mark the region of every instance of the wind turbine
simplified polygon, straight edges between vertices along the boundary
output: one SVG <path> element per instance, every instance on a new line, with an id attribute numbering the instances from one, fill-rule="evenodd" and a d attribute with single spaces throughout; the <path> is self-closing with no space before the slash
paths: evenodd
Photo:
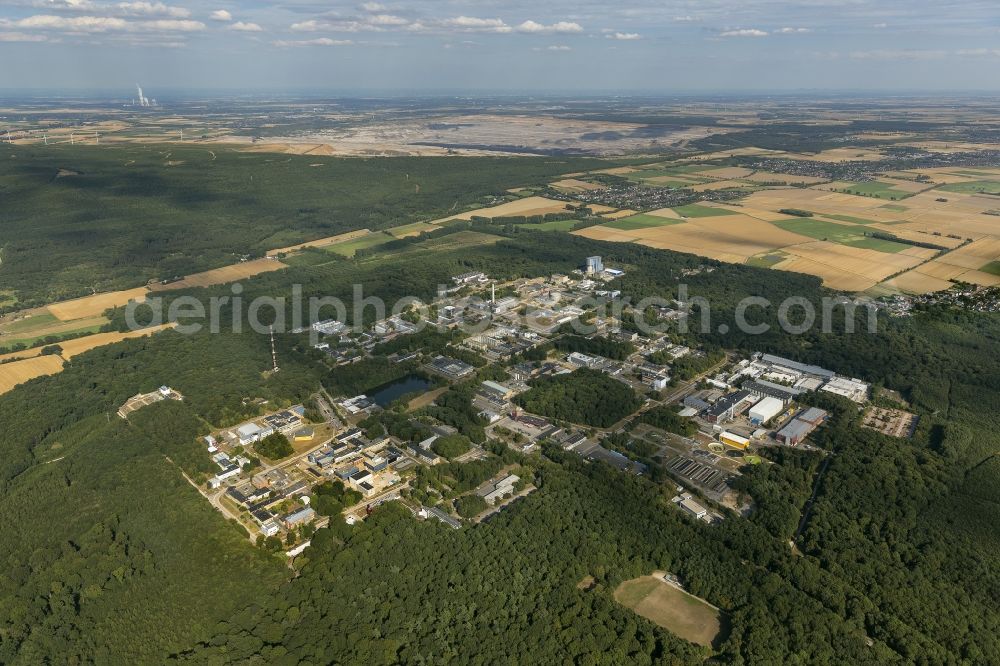
<path id="1" fill-rule="evenodd" d="M 98 132 L 97 134 L 95 131 L 95 145 L 99 145 L 99 140 L 100 136 Z"/>
<path id="2" fill-rule="evenodd" d="M 75 133 L 71 132 L 71 145 L 75 145 L 75 141 L 74 134 Z"/>
<path id="3" fill-rule="evenodd" d="M 47 139 L 47 133 L 43 132 L 43 139 L 44 145 L 48 146 Z"/>

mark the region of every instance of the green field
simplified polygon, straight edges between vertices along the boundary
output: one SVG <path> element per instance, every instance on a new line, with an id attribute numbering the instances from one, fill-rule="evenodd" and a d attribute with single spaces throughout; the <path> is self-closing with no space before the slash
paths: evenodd
<path id="1" fill-rule="evenodd" d="M 909 210 L 908 207 L 896 204 L 886 204 L 880 207 L 889 210 L 896 212 L 903 212 Z"/>
<path id="2" fill-rule="evenodd" d="M 895 189 L 892 184 L 879 181 L 873 181 L 869 182 L 862 182 L 852 183 L 847 187 L 837 190 L 838 191 L 853 194 L 870 196 L 878 198 L 895 200 L 902 199 L 912 196 L 914 193 Z"/>
<path id="3" fill-rule="evenodd" d="M 751 257 L 746 261 L 747 265 L 762 268 L 769 268 L 783 261 L 787 257 L 782 253 L 770 253 L 768 254 Z"/>
<path id="4" fill-rule="evenodd" d="M 345 257 L 353 257 L 356 251 L 360 249 L 365 249 L 378 246 L 396 239 L 392 235 L 387 232 L 375 232 L 370 234 L 344 242 L 332 245 L 325 248 L 328 252 L 332 252 Z"/>
<path id="5" fill-rule="evenodd" d="M 26 317 L 2 326 L 2 330 L 6 333 L 13 334 L 34 330 L 43 327 L 58 324 L 60 320 L 46 310 L 37 313 L 29 317 Z"/>
<path id="6" fill-rule="evenodd" d="M 887 253 L 897 253 L 913 246 L 910 245 L 878 238 L 866 237 L 856 240 L 843 241 L 842 244 L 853 247 L 865 249 L 869 249 Z"/>
<path id="7" fill-rule="evenodd" d="M 777 227 L 812 238 L 840 243 L 853 240 L 857 240 L 864 237 L 864 228 L 859 226 L 851 226 L 823 220 L 818 218 L 794 218 L 796 219 L 780 220 L 772 222 Z"/>
<path id="8" fill-rule="evenodd" d="M 991 261 L 979 269 L 980 271 L 988 273 L 994 275 L 1000 276 L 1000 261 Z"/>
<path id="9" fill-rule="evenodd" d="M 838 214 L 821 214 L 821 216 L 830 219 L 862 225 L 873 224 L 877 223 L 877 221 L 848 215 Z M 883 206 L 883 208 L 887 208 L 889 206 Z M 903 207 L 898 207 L 905 209 Z"/>
<path id="10" fill-rule="evenodd" d="M 684 217 L 693 218 L 719 216 L 725 216 L 737 214 L 733 211 L 725 209 L 715 208 L 698 204 L 688 204 L 690 205 L 679 206 L 672 209 L 677 213 Z"/>
<path id="11" fill-rule="evenodd" d="M 629 230 L 665 226 L 677 224 L 683 224 L 683 220 L 676 219 L 644 214 L 638 214 L 631 216 L 610 221 L 601 226 L 622 230 Z"/>
<path id="12" fill-rule="evenodd" d="M 979 180 L 960 183 L 954 183 L 942 185 L 935 189 L 943 191 L 961 193 L 977 193 L 1000 194 L 1000 181 L 986 180 Z"/>

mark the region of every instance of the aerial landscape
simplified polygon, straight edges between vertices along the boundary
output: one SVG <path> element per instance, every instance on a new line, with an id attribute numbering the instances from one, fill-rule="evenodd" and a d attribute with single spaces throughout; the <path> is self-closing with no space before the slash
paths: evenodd
<path id="1" fill-rule="evenodd" d="M 968 0 L 944 5 L 859 0 L 848 15 L 838 3 L 784 1 L 525 5 L 521 3 L 119 2 L 30 0 L 0 6 L 0 56 L 12 66 L 0 82 L 0 519 L 0 664 L 1000 664 L 1000 81 L 997 8 Z"/>

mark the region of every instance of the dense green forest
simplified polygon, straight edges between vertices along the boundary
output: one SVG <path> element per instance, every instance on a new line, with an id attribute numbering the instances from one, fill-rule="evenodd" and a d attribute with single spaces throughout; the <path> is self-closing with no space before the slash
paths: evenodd
<path id="1" fill-rule="evenodd" d="M 21 307 L 143 284 L 151 278 L 165 279 L 234 263 L 243 255 L 261 256 L 268 250 L 361 228 L 380 229 L 446 215 L 516 186 L 544 183 L 549 176 L 608 164 L 599 160 L 575 158 L 435 158 L 351 159 L 244 152 L 229 148 L 158 144 L 146 146 L 19 146 L 5 150 L 0 165 L 0 242 L 0 283 L 4 291 L 13 291 Z"/>
<path id="2" fill-rule="evenodd" d="M 643 402 L 631 388 L 600 371 L 582 368 L 568 374 L 539 378 L 530 382 L 531 389 L 515 397 L 515 402 L 530 412 L 573 423 L 604 427 L 608 427 L 635 411 Z"/>
<path id="3" fill-rule="evenodd" d="M 713 324 L 730 323 L 732 333 L 689 333 L 683 341 L 730 349 L 779 353 L 898 390 L 922 418 L 913 440 L 896 440 L 859 427 L 856 406 L 815 396 L 834 416 L 814 437 L 824 453 L 778 452 L 740 481 L 757 510 L 712 526 L 689 520 L 668 504 L 675 484 L 623 474 L 548 445 L 530 461 L 537 490 L 483 524 L 453 530 L 434 521 L 418 522 L 397 504 L 382 505 L 367 522 L 351 527 L 335 519 L 296 563 L 297 575 L 215 512 L 188 482 L 212 468 L 196 436 L 256 413 L 255 397 L 286 405 L 304 399 L 323 382 L 348 393 L 401 371 L 384 365 L 331 371 L 292 333 L 276 336 L 282 372 L 271 375 L 269 341 L 255 334 L 181 335 L 171 331 L 74 356 L 62 374 L 38 379 L 0 397 L 0 555 L 10 574 L 0 581 L 0 662 L 215 663 L 702 663 L 707 651 L 684 642 L 613 602 L 617 582 L 661 568 L 676 573 L 691 592 L 724 609 L 727 627 L 714 652 L 722 664 L 998 663 L 1000 657 L 1000 471 L 995 433 L 1000 430 L 1000 316 L 935 308 L 901 319 L 880 318 L 878 333 L 844 333 L 842 322 L 830 333 L 745 335 L 732 326 L 734 305 L 744 295 L 821 297 L 827 294 L 813 277 L 710 262 L 697 257 L 552 233 L 498 230 L 499 243 L 439 251 L 422 242 L 388 254 L 301 267 L 247 281 L 247 293 L 282 294 L 298 281 L 307 293 L 348 296 L 355 281 L 388 299 L 410 294 L 428 298 L 453 274 L 478 269 L 499 277 L 565 272 L 593 253 L 628 270 L 614 285 L 631 298 L 675 296 L 680 272 L 709 262 L 716 270 L 687 278 L 690 293 L 711 301 Z M 419 469 L 418 487 L 469 491 L 499 471 L 499 457 Z M 169 383 L 186 399 L 148 406 L 124 422 L 113 413 L 127 397 Z M 414 438 L 425 434 L 404 415 L 387 411 L 379 426 Z M 469 417 L 461 385 L 443 403 L 456 420 Z M 321 503 L 332 512 L 344 500 L 333 487 Z M 587 575 L 597 584 L 586 592 L 576 586 Z M 774 309 L 754 313 L 773 324 Z M 808 501 L 821 469 L 815 500 Z"/>

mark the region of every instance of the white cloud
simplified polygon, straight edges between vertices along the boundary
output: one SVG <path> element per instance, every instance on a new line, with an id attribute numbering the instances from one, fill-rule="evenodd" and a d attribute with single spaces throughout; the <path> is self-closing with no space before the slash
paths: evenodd
<path id="1" fill-rule="evenodd" d="M 888 23 L 883 22 L 881 23 L 877 23 L 872 25 L 873 28 L 880 29 L 884 29 L 888 27 Z"/>
<path id="2" fill-rule="evenodd" d="M 21 32 L 0 32 L 0 42 L 44 42 L 48 41 L 47 35 L 25 33 Z"/>
<path id="3" fill-rule="evenodd" d="M 223 9 L 213 11 L 210 15 L 211 20 L 215 21 L 228 22 L 232 20 L 233 18 L 232 14 L 228 11 Z"/>
<path id="4" fill-rule="evenodd" d="M 562 21 L 547 25 L 536 22 L 532 20 L 527 20 L 516 27 L 517 31 L 527 33 L 578 33 L 583 31 L 582 26 L 577 23 Z"/>
<path id="5" fill-rule="evenodd" d="M 698 20 L 694 17 L 689 15 L 682 16 L 676 16 L 671 19 L 675 22 L 694 22 Z"/>
<path id="6" fill-rule="evenodd" d="M 606 38 L 611 39 L 622 41 L 632 41 L 641 39 L 641 35 L 637 33 L 632 33 L 614 32 L 614 33 L 606 35 Z"/>
<path id="7" fill-rule="evenodd" d="M 141 16 L 163 16 L 171 18 L 186 18 L 190 16 L 190 12 L 187 8 L 168 6 L 161 2 L 140 1 L 123 2 L 117 3 L 117 7 L 124 15 Z"/>
<path id="8" fill-rule="evenodd" d="M 250 22 L 245 22 L 239 21 L 228 26 L 227 29 L 236 31 L 247 32 L 260 32 L 264 29 L 258 24 Z"/>
<path id="9" fill-rule="evenodd" d="M 309 32 L 321 29 L 321 24 L 316 20 L 306 20 L 308 21 L 298 22 L 291 25 L 290 29 L 294 31 Z"/>
<path id="10" fill-rule="evenodd" d="M 562 52 L 571 51 L 572 49 L 571 47 L 564 45 L 551 45 L 545 48 L 547 51 L 558 52 Z"/>
<path id="11" fill-rule="evenodd" d="M 371 12 L 371 13 L 380 12 L 387 10 L 386 6 L 380 3 L 374 2 L 367 2 L 361 5 L 361 7 L 364 11 Z"/>
<path id="12" fill-rule="evenodd" d="M 399 16 L 387 14 L 377 14 L 367 19 L 368 23 L 374 26 L 399 27 L 408 25 L 411 22 L 407 19 Z"/>
<path id="13" fill-rule="evenodd" d="M 947 51 L 941 50 L 909 50 L 905 49 L 897 50 L 883 49 L 885 50 L 858 51 L 854 51 L 849 54 L 852 59 L 863 60 L 935 60 L 944 58 L 948 55 Z"/>
<path id="14" fill-rule="evenodd" d="M 734 29 L 724 31 L 719 34 L 720 37 L 764 37 L 768 35 L 766 31 L 755 29 Z"/>
<path id="15" fill-rule="evenodd" d="M 318 39 L 292 41 L 280 40 L 272 42 L 274 46 L 285 48 L 292 47 L 327 46 L 342 46 L 354 44 L 352 40 L 336 40 L 328 38 L 316 38 Z"/>
<path id="16" fill-rule="evenodd" d="M 117 17 L 79 16 L 67 17 L 52 15 L 34 15 L 19 20 L 0 19 L 0 27 L 9 27 L 36 30 L 57 30 L 81 33 L 99 33 L 113 31 L 126 32 L 191 32 L 205 29 L 204 23 L 191 20 L 163 19 L 139 21 L 130 21 Z"/>
<path id="17" fill-rule="evenodd" d="M 775 34 L 803 34 L 812 32 L 812 30 L 808 28 L 798 27 L 784 27 L 775 31 Z"/>
<path id="18" fill-rule="evenodd" d="M 484 32 L 509 33 L 513 29 L 500 19 L 485 19 L 473 17 L 460 16 L 453 18 L 447 19 L 441 22 L 443 26 L 465 31 Z"/>

